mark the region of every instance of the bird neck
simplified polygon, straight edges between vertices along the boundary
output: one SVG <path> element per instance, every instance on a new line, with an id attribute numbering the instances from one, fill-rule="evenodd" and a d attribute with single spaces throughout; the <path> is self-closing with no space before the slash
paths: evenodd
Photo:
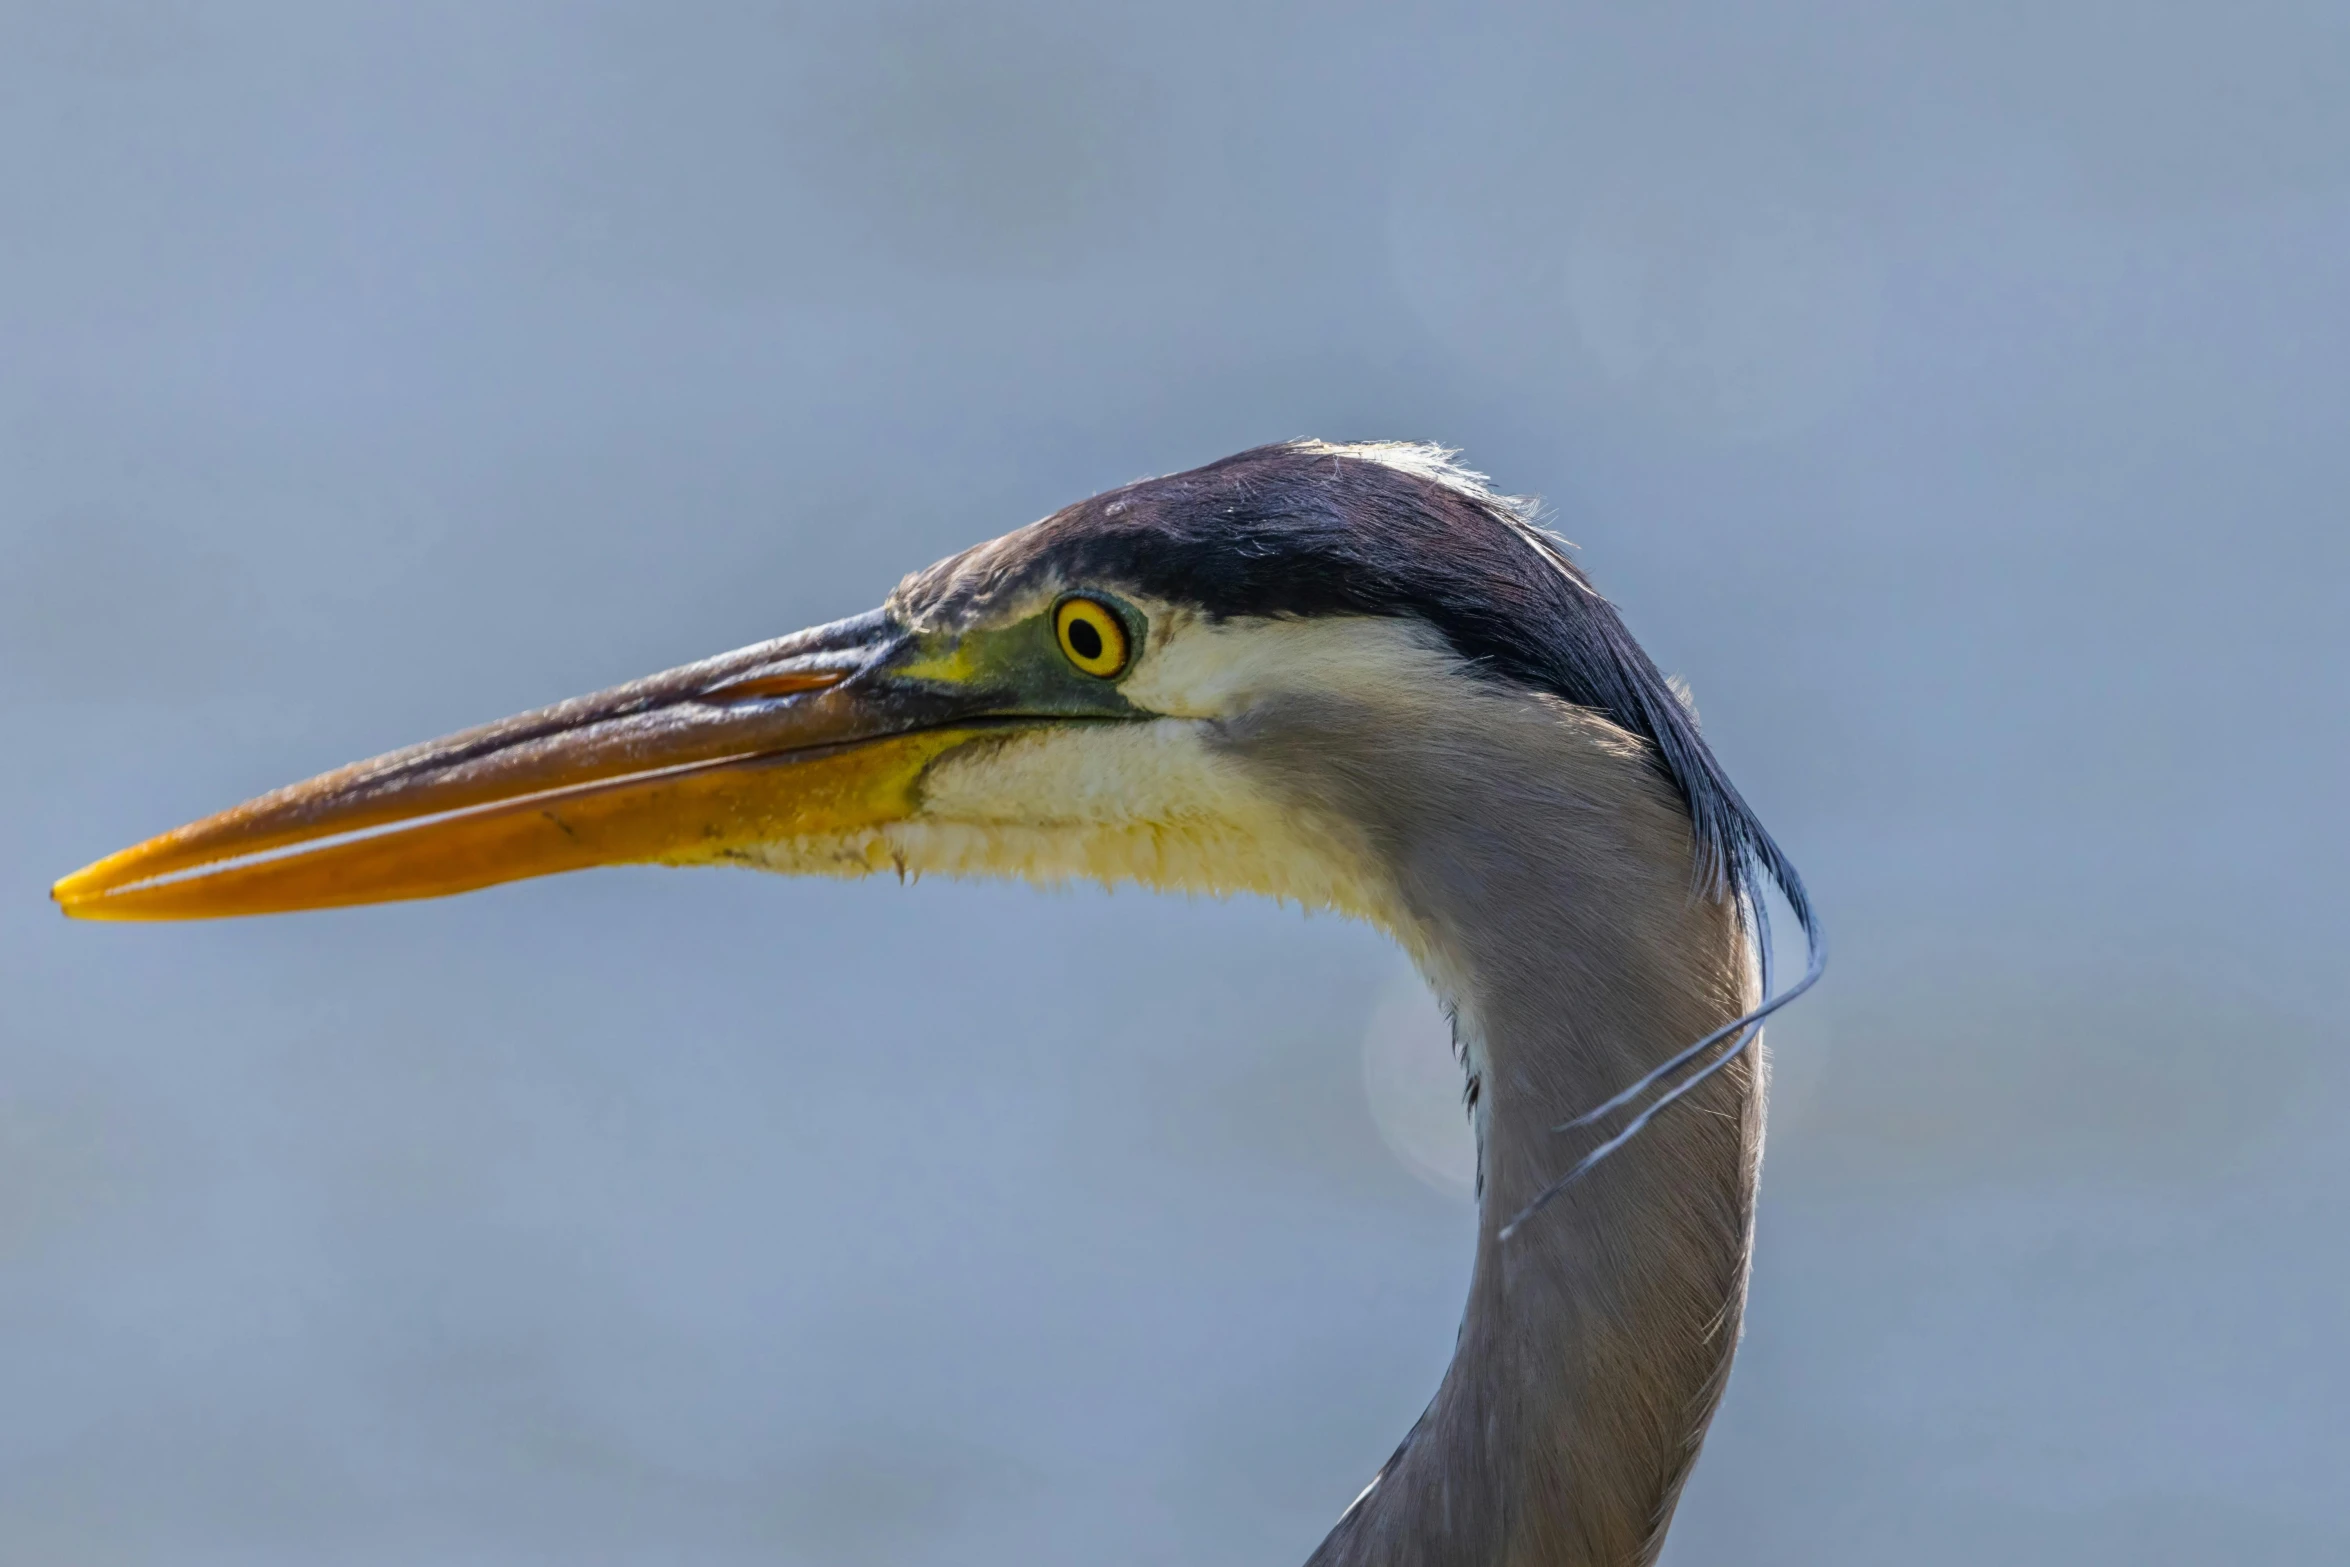
<path id="1" fill-rule="evenodd" d="M 1751 1004 L 1753 968 L 1735 905 L 1692 893 L 1692 837 L 1685 809 L 1633 741 L 1594 715 L 1544 702 L 1511 701 L 1510 708 L 1408 726 L 1327 720 L 1289 776 L 1360 825 L 1396 889 L 1399 932 L 1455 1007 L 1480 1137 L 1480 1233 L 1471 1289 L 1453 1361 L 1435 1399 L 1386 1467 L 1313 1557 L 1311 1567 L 1623 1567 L 1652 1561 L 1726 1379 L 1742 1316 L 1762 1124 L 1760 1081 L 1745 1060 L 1719 1074 L 1504 1240 L 1498 1232 L 1605 1132 L 1554 1130 Z"/>

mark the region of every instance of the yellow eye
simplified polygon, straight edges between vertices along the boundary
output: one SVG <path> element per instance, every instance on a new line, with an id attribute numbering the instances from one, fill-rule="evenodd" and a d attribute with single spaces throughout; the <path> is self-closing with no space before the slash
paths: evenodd
<path id="1" fill-rule="evenodd" d="M 1114 677 L 1123 671 L 1130 655 L 1126 630 L 1116 614 L 1095 599 L 1073 597 L 1063 600 L 1054 611 L 1056 638 L 1065 656 L 1082 672 L 1102 678 Z"/>

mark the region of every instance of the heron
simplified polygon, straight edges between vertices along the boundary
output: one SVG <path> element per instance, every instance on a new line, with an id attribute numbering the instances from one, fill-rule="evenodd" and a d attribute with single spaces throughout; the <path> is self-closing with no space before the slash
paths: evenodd
<path id="1" fill-rule="evenodd" d="M 1824 951 L 1804 884 L 1701 738 L 1696 716 L 1537 513 L 1432 445 L 1289 441 L 1107 491 L 906 577 L 877 609 L 325 773 L 100 859 L 52 888 L 67 915 L 104 920 L 165 920 L 317 909 L 457 893 L 525 877 L 617 864 L 739 865 L 792 874 L 1004 877 L 1269 896 L 1370 921 L 1406 950 L 1450 1014 L 1478 1151 L 1478 1240 L 1454 1355 L 1429 1405 L 1312 1556 L 1310 1567 L 1613 1567 L 1654 1562 L 1725 1386 L 1745 1312 L 1764 1124 L 1761 1019 L 1818 978 Z M 1774 885 L 1811 940 L 1801 981 L 1773 995 L 1764 895 Z"/>

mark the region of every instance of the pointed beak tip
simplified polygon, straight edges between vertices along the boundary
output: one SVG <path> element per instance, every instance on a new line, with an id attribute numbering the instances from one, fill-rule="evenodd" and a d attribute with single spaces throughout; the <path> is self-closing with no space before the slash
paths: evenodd
<path id="1" fill-rule="evenodd" d="M 63 917 L 78 919 L 103 918 L 98 911 L 107 890 L 105 880 L 96 874 L 100 866 L 93 863 L 57 880 L 48 888 L 48 896 Z"/>
<path id="2" fill-rule="evenodd" d="M 78 918 L 102 918 L 99 909 L 116 890 L 141 879 L 138 868 L 152 847 L 152 840 L 95 860 L 54 881 L 48 889 L 49 897 L 66 916 Z"/>

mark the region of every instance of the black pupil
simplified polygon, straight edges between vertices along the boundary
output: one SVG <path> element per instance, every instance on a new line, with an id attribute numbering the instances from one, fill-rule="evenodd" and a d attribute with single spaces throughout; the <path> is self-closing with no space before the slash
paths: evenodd
<path id="1" fill-rule="evenodd" d="M 1087 619 L 1073 617 L 1068 627 L 1067 635 L 1070 646 L 1082 658 L 1088 660 L 1099 659 L 1103 654 L 1105 645 L 1099 629 Z"/>

